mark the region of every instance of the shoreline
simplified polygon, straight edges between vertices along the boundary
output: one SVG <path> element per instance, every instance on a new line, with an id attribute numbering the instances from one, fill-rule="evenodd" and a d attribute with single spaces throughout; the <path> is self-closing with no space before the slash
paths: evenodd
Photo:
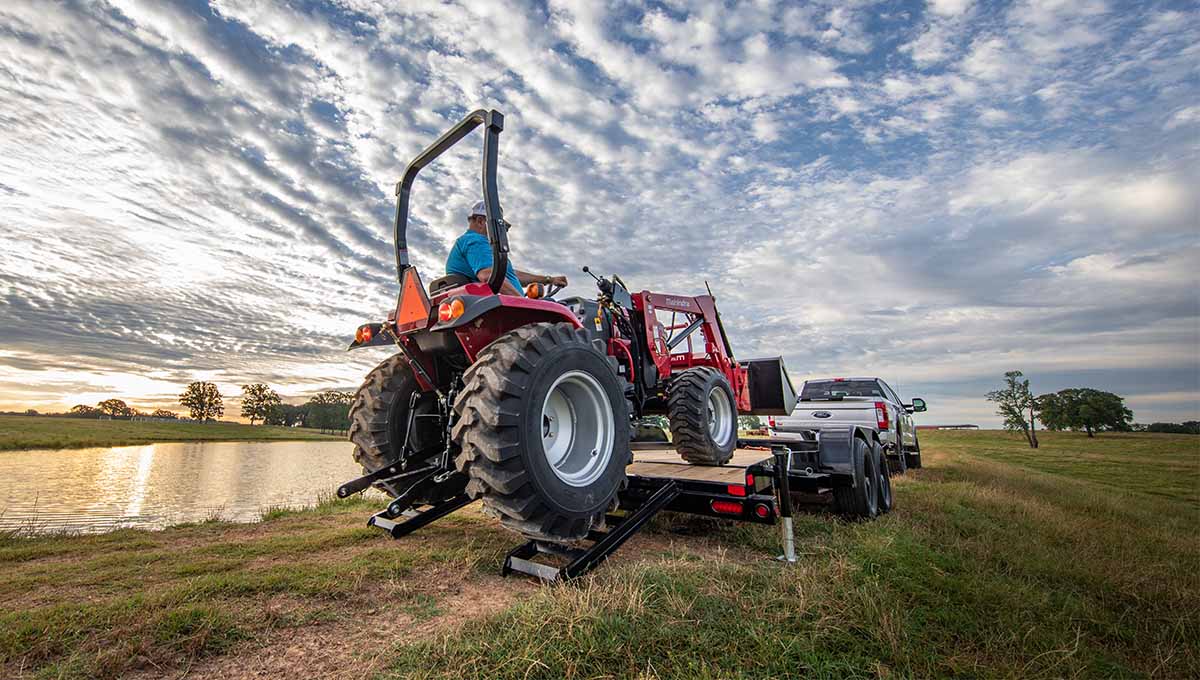
<path id="1" fill-rule="evenodd" d="M 170 443 L 199 442 L 346 441 L 343 434 L 326 434 L 317 430 L 264 425 L 249 425 L 237 423 L 151 422 L 120 420 L 100 420 L 45 416 L 1 415 L 0 420 L 0 453 L 40 450 L 54 451 Z"/>

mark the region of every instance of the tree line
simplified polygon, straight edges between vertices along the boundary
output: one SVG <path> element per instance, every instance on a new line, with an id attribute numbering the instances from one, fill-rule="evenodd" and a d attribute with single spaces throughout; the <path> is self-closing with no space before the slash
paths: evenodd
<path id="1" fill-rule="evenodd" d="M 324 391 L 313 396 L 303 404 L 297 405 L 285 403 L 277 392 L 262 382 L 242 386 L 241 416 L 248 419 L 251 425 L 260 424 L 318 429 L 330 432 L 346 431 L 349 427 L 349 408 L 354 394 L 344 391 Z M 194 381 L 188 385 L 179 398 L 180 405 L 186 409 L 191 419 L 202 422 L 208 422 L 222 418 L 225 412 L 224 398 L 215 383 L 207 381 Z M 80 404 L 72 407 L 67 415 L 84 418 L 149 416 L 157 418 L 178 419 L 178 413 L 165 409 L 158 409 L 148 413 L 135 408 L 118 398 L 109 398 L 93 406 Z"/>

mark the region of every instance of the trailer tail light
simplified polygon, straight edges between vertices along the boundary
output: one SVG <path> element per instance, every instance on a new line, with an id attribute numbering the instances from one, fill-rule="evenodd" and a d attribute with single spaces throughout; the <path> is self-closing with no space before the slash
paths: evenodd
<path id="1" fill-rule="evenodd" d="M 768 427 L 772 429 L 776 428 L 776 422 L 774 417 L 769 415 L 768 420 Z"/>
<path id="2" fill-rule="evenodd" d="M 439 305 L 438 316 L 440 322 L 447 322 L 461 317 L 465 310 L 465 307 L 461 299 L 456 298 L 447 302 L 444 302 Z"/>
<path id="3" fill-rule="evenodd" d="M 751 474 L 746 474 L 746 486 L 753 489 L 755 482 L 755 477 Z"/>
<path id="4" fill-rule="evenodd" d="M 711 509 L 718 514 L 731 515 L 741 515 L 743 510 L 742 502 L 713 500 L 710 504 Z"/>
<path id="5" fill-rule="evenodd" d="M 747 490 L 745 486 L 738 484 L 731 484 L 727 485 L 727 493 L 732 496 L 745 497 L 747 494 Z"/>
<path id="6" fill-rule="evenodd" d="M 878 428 L 883 431 L 889 430 L 889 420 L 887 407 L 884 402 L 875 402 L 874 404 Z"/>
<path id="7" fill-rule="evenodd" d="M 765 519 L 770 516 L 770 509 L 764 504 L 757 504 L 754 509 L 755 514 L 760 518 Z"/>

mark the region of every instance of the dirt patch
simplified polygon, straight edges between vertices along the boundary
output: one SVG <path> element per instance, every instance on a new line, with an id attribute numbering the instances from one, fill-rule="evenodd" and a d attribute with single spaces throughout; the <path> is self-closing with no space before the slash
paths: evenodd
<path id="1" fill-rule="evenodd" d="M 529 582 L 490 576 L 463 582 L 461 574 L 442 571 L 405 584 L 399 588 L 383 588 L 351 606 L 344 606 L 325 614 L 332 620 L 275 628 L 258 634 L 256 640 L 240 645 L 229 652 L 165 674 L 160 671 L 144 672 L 128 677 L 139 679 L 166 677 L 181 680 L 185 678 L 212 678 L 226 680 L 274 677 L 315 677 L 345 680 L 371 677 L 382 670 L 393 646 L 426 639 L 441 632 L 449 632 L 472 620 L 500 612 L 539 587 Z M 283 618 L 303 615 L 305 607 L 291 599 L 268 604 L 268 616 L 277 611 Z M 414 601 L 413 592 L 421 589 L 421 597 Z"/>

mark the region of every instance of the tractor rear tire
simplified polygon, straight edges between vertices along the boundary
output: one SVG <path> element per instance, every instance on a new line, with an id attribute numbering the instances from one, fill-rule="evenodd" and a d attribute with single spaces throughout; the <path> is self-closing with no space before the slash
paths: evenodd
<path id="1" fill-rule="evenodd" d="M 354 446 L 354 458 L 363 468 L 365 474 L 400 461 L 407 430 L 410 399 L 414 392 L 419 392 L 419 386 L 405 358 L 399 353 L 385 360 L 368 373 L 352 400 L 349 412 L 350 422 L 349 437 Z M 410 449 L 415 451 L 434 450 L 440 453 L 442 446 L 442 434 L 435 418 L 413 418 L 414 430 L 409 439 Z M 437 414 L 436 394 L 430 392 L 419 394 L 416 409 L 417 414 Z M 374 486 L 394 497 L 405 490 L 380 482 Z"/>
<path id="2" fill-rule="evenodd" d="M 463 375 L 464 387 L 453 405 L 458 418 L 450 434 L 460 450 L 455 467 L 470 478 L 465 491 L 473 498 L 482 498 L 485 512 L 500 519 L 504 526 L 534 540 L 567 543 L 586 537 L 590 530 L 602 527 L 607 510 L 615 507 L 618 492 L 627 484 L 625 469 L 632 460 L 628 406 L 615 361 L 605 353 L 602 343 L 590 340 L 585 332 L 567 323 L 537 323 L 510 331 L 487 346 Z"/>
<path id="3" fill-rule="evenodd" d="M 731 459 L 737 443 L 737 412 L 733 392 L 724 375 L 709 366 L 687 369 L 675 376 L 670 384 L 668 400 L 668 417 L 674 445 L 681 457 L 690 464 L 724 465 Z"/>

